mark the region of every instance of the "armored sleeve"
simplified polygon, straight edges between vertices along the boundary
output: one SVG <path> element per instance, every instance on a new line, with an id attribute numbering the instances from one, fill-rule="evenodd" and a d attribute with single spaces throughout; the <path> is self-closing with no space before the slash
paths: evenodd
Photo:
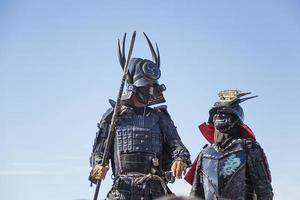
<path id="1" fill-rule="evenodd" d="M 248 154 L 247 163 L 249 172 L 249 176 L 253 185 L 255 192 L 257 196 L 257 200 L 269 200 L 273 199 L 273 195 L 271 183 L 271 176 L 267 160 L 263 150 L 258 143 L 252 140 L 247 140 L 246 142 Z"/>
<path id="2" fill-rule="evenodd" d="M 90 163 L 91 167 L 101 162 L 103 155 L 104 150 L 106 141 L 108 134 L 111 117 L 113 109 L 111 108 L 107 110 L 107 111 L 102 117 L 99 123 L 97 124 L 98 130 L 96 133 L 96 137 L 95 138 L 91 156 L 90 159 Z"/>
<path id="3" fill-rule="evenodd" d="M 199 156 L 198 154 L 198 159 L 197 161 L 195 173 L 193 181 L 192 188 L 190 193 L 190 197 L 194 197 L 202 199 L 205 199 L 203 186 L 201 174 L 201 168 L 202 152 L 200 152 Z"/>
<path id="4" fill-rule="evenodd" d="M 161 108 L 159 108 L 159 112 L 160 120 L 159 118 L 160 127 L 163 133 L 164 139 L 164 140 L 168 145 L 170 149 L 171 159 L 172 161 L 177 160 L 181 160 L 189 165 L 190 165 L 191 161 L 190 160 L 190 154 L 189 152 L 182 142 L 179 136 L 176 128 L 173 121 L 172 120 L 165 107 Z"/>

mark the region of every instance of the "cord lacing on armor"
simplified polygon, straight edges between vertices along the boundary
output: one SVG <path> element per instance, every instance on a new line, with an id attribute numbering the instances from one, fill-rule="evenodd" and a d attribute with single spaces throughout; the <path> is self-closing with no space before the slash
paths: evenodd
<path id="1" fill-rule="evenodd" d="M 134 182 L 137 184 L 142 184 L 146 181 L 151 180 L 155 180 L 159 181 L 163 189 L 165 194 L 167 195 L 168 193 L 167 187 L 165 182 L 161 176 L 160 178 L 160 176 L 149 173 L 150 174 L 141 174 L 138 173 L 134 174 L 129 174 L 123 175 L 119 175 L 119 177 L 132 177 L 134 178 Z"/>

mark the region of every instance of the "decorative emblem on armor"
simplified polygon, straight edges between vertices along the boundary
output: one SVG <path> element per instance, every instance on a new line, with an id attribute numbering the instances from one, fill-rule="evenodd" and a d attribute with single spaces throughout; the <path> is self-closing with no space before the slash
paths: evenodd
<path id="1" fill-rule="evenodd" d="M 160 78 L 161 74 L 161 72 L 159 68 L 152 62 L 145 62 L 141 68 L 141 70 L 145 77 L 151 80 L 158 80 Z"/>
<path id="2" fill-rule="evenodd" d="M 231 175 L 237 170 L 241 163 L 241 162 L 240 158 L 236 157 L 235 153 L 234 155 L 233 153 L 232 155 L 228 157 L 228 158 L 225 162 L 225 164 L 222 170 L 221 174 L 226 178 L 226 177 Z"/>

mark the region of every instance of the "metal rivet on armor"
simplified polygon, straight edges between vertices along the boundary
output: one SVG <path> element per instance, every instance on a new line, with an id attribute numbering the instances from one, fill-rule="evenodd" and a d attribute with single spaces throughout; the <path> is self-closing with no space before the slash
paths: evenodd
<path id="1" fill-rule="evenodd" d="M 139 150 L 139 147 L 136 147 L 136 150 Z"/>

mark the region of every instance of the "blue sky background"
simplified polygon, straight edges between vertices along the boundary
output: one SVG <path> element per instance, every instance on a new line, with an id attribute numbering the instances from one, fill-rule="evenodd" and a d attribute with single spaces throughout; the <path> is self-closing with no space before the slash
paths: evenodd
<path id="1" fill-rule="evenodd" d="M 298 158 L 300 137 L 298 131 L 300 120 L 298 101 L 300 97 L 299 87 L 300 41 L 300 1 L 287 0 L 243 1 L 239 0 L 221 1 L 180 1 L 162 0 L 144 1 L 130 0 L 124 1 L 42 0 L 0 0 L 0 172 L 0 200 L 78 200 L 91 199 L 94 189 L 89 187 L 88 176 L 90 170 L 88 160 L 96 130 L 96 123 L 109 106 L 107 98 L 116 98 L 121 76 L 121 71 L 116 54 L 116 41 L 126 32 L 131 33 L 136 29 L 138 33 L 133 56 L 152 58 L 141 32 L 146 31 L 153 42 L 157 42 L 160 48 L 162 67 L 162 76 L 160 82 L 168 86 L 165 95 L 170 113 L 184 142 L 194 158 L 206 142 L 199 133 L 197 125 L 207 119 L 209 108 L 217 98 L 217 91 L 228 88 L 238 88 L 244 91 L 250 91 L 259 97 L 242 104 L 246 115 L 245 122 L 252 128 L 268 157 L 273 179 L 275 199 L 300 199 L 299 184 L 299 176 L 300 163 Z M 188 195 L 191 187 L 181 179 L 170 186 L 176 194 Z M 109 175 L 102 185 L 99 199 L 103 199 L 110 188 L 111 182 Z"/>

